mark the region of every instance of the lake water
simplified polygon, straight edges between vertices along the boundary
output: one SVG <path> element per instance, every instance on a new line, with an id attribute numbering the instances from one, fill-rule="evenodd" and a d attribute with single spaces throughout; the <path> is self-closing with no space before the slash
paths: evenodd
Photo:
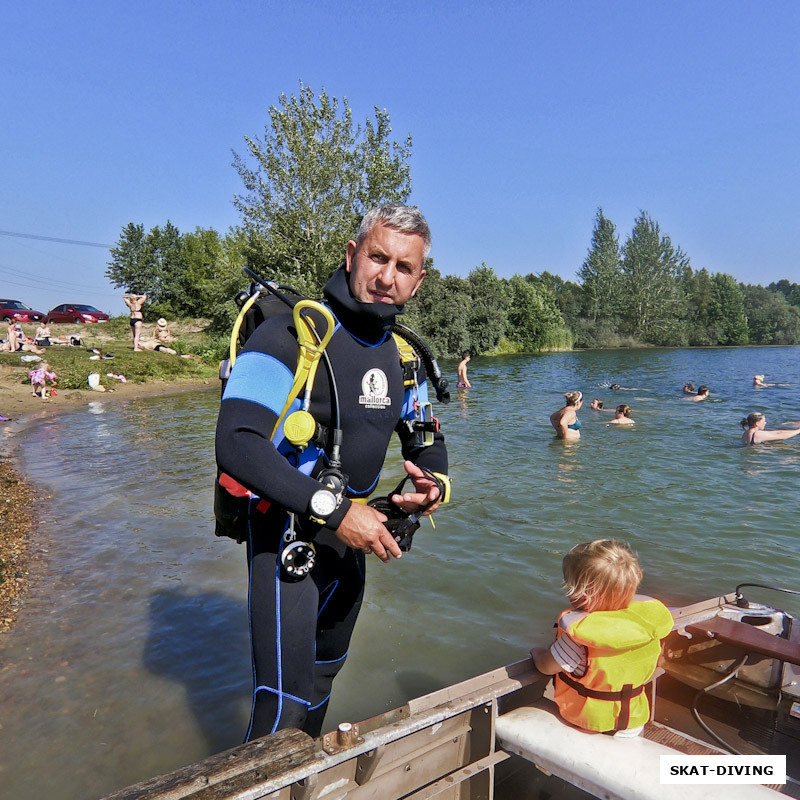
<path id="1" fill-rule="evenodd" d="M 531 644 L 549 642 L 555 617 L 564 604 L 560 594 L 560 557 L 574 543 L 613 534 L 633 544 L 645 570 L 644 590 L 674 605 L 721 593 L 747 581 L 798 589 L 797 535 L 800 440 L 752 448 L 740 447 L 740 419 L 754 409 L 767 413 L 770 426 L 800 418 L 800 348 L 733 349 L 601 351 L 476 360 L 469 365 L 473 388 L 436 409 L 449 443 L 455 501 L 417 533 L 412 551 L 397 563 L 370 562 L 367 596 L 346 666 L 336 683 L 326 726 L 371 716 L 436 688 L 526 656 Z M 250 678 L 244 549 L 213 535 L 210 489 L 214 473 L 213 440 L 218 394 L 214 391 L 114 404 L 99 399 L 85 410 L 46 419 L 17 442 L 21 465 L 35 483 L 50 489 L 36 541 L 46 551 L 16 628 L 0 639 L 0 797 L 21 800 L 93 798 L 240 743 L 249 715 Z M 556 441 L 547 418 L 573 388 L 586 394 L 581 441 Z M 606 425 L 612 415 L 588 410 L 591 397 L 631 404 L 636 425 L 628 429 Z M 692 404 L 680 394 L 684 379 L 711 385 L 711 400 Z M 755 590 L 750 595 L 800 613 L 786 596 Z M 383 477 L 386 490 L 400 478 L 397 453 L 393 450 Z M 751 376 L 758 371 L 782 386 L 754 390 Z M 634 390 L 610 392 L 612 381 Z"/>

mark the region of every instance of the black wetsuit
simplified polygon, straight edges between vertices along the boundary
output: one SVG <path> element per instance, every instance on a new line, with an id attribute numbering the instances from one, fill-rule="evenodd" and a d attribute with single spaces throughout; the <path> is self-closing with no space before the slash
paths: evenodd
<path id="1" fill-rule="evenodd" d="M 254 703 L 247 740 L 287 727 L 297 727 L 319 736 L 333 680 L 344 662 L 362 600 L 365 575 L 365 554 L 344 545 L 334 533 L 351 504 L 345 498 L 323 528 L 309 524 L 307 515 L 310 498 L 321 486 L 313 477 L 326 463 L 327 455 L 312 445 L 300 457 L 278 433 L 274 445 L 269 437 L 290 391 L 297 361 L 298 346 L 290 313 L 268 319 L 253 333 L 236 362 L 223 396 L 217 428 L 217 459 L 220 469 L 252 492 L 248 545 L 250 621 L 254 671 Z M 399 433 L 404 457 L 432 470 L 447 474 L 447 455 L 442 436 L 437 433 L 431 447 L 415 449 L 403 419 L 409 415 L 412 390 L 405 390 L 397 347 L 388 331 L 398 307 L 360 303 L 350 294 L 345 270 L 340 268 L 325 287 L 326 302 L 339 323 L 327 349 L 338 390 L 342 427 L 341 469 L 349 478 L 347 497 L 366 497 L 376 486 L 393 430 Z M 313 538 L 318 560 L 310 575 L 300 581 L 289 578 L 278 562 L 289 510 L 296 513 L 300 539 Z M 325 366 L 320 363 L 311 398 L 310 412 L 318 423 L 331 428 L 331 382 Z M 427 401 L 427 386 L 422 380 L 417 400 Z"/>

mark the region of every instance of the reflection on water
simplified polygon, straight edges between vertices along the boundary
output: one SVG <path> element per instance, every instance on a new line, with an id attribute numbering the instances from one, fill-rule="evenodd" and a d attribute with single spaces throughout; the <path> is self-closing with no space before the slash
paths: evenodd
<path id="1" fill-rule="evenodd" d="M 784 382 L 800 373 L 800 348 L 734 350 L 589 352 L 471 361 L 472 390 L 459 390 L 449 407 L 435 407 L 450 445 L 455 501 L 415 535 L 413 551 L 397 563 L 371 563 L 367 595 L 348 662 L 336 684 L 327 724 L 364 718 L 449 683 L 524 657 L 532 643 L 549 639 L 560 606 L 560 561 L 575 542 L 612 534 L 630 540 L 639 553 L 646 575 L 645 589 L 675 604 L 730 590 L 741 580 L 799 588 L 795 523 L 800 442 L 748 448 L 739 446 L 739 420 L 753 409 L 768 413 L 771 426 L 800 417 L 798 384 L 752 390 L 753 373 Z M 246 728 L 250 690 L 244 551 L 232 542 L 212 536 L 213 429 L 219 395 L 214 391 L 119 404 L 97 401 L 81 412 L 47 418 L 22 441 L 21 456 L 29 477 L 53 491 L 37 535 L 47 555 L 15 631 L 0 640 L 0 796 L 25 800 L 50 796 L 69 800 L 98 796 L 237 744 Z M 582 408 L 580 441 L 556 441 L 548 417 L 575 387 L 613 407 L 622 395 L 607 388 L 614 383 L 640 388 L 623 393 L 638 423 L 629 430 L 607 425 L 608 416 Z M 713 402 L 690 403 L 680 394 L 683 380 L 710 384 Z M 394 450 L 381 487 L 388 489 L 400 480 L 399 458 Z"/>

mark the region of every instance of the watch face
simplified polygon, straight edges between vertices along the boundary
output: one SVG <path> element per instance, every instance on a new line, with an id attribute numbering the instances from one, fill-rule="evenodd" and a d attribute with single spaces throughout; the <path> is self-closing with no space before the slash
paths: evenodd
<path id="1" fill-rule="evenodd" d="M 322 489 L 313 494 L 310 503 L 311 512 L 316 515 L 322 518 L 327 518 L 336 510 L 337 504 L 336 496 L 330 490 Z"/>

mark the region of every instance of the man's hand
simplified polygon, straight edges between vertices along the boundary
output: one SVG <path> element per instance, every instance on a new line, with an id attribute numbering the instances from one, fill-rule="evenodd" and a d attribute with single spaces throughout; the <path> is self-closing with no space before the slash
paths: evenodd
<path id="1" fill-rule="evenodd" d="M 388 562 L 390 554 L 399 559 L 402 554 L 398 544 L 383 523 L 388 518 L 373 507 L 356 503 L 352 503 L 336 532 L 337 536 L 347 545 L 355 549 L 359 549 L 368 554 L 373 553 L 384 562 Z"/>
<path id="2" fill-rule="evenodd" d="M 427 504 L 432 504 L 422 512 L 423 516 L 433 513 L 439 506 L 441 498 L 435 481 L 419 467 L 407 459 L 404 463 L 404 468 L 414 483 L 416 492 L 406 492 L 392 495 L 392 501 L 409 513 L 416 513 Z"/>

